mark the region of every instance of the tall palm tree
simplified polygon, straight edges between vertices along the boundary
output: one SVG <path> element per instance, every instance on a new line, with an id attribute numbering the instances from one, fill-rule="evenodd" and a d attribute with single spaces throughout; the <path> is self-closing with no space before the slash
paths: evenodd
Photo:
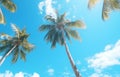
<path id="1" fill-rule="evenodd" d="M 72 29 L 73 28 L 77 28 L 84 29 L 85 27 L 84 23 L 80 20 L 75 21 L 73 22 L 65 18 L 66 14 L 67 13 L 65 13 L 61 15 L 60 16 L 57 12 L 56 15 L 57 13 L 57 18 L 53 18 L 52 16 L 48 15 L 44 18 L 51 22 L 52 23 L 48 24 L 41 25 L 39 29 L 41 30 L 39 31 L 47 31 L 47 33 L 44 38 L 45 38 L 45 40 L 51 43 L 52 43 L 51 46 L 51 48 L 55 48 L 56 44 L 57 43 L 58 43 L 65 46 L 66 52 L 70 62 L 73 70 L 75 74 L 76 77 L 81 77 L 81 75 L 80 75 L 78 70 L 71 55 L 68 47 L 66 43 L 66 37 L 69 41 L 71 36 L 72 37 L 76 39 L 80 40 L 80 36 L 79 36 L 77 31 Z"/>
<path id="2" fill-rule="evenodd" d="M 103 20 L 107 20 L 109 18 L 109 14 L 111 11 L 120 10 L 120 0 L 104 0 L 103 3 L 102 14 L 102 18 Z M 96 3 L 100 1 L 101 0 L 89 0 L 88 5 L 89 10 L 90 9 L 96 5 Z"/>
<path id="3" fill-rule="evenodd" d="M 16 11 L 16 5 L 11 1 L 13 0 L 0 0 L 0 24 L 5 24 L 6 23 L 5 20 L 4 16 L 1 9 L 1 4 L 3 6 L 11 12 L 12 12 L 12 13 Z"/>
<path id="4" fill-rule="evenodd" d="M 22 60 L 24 60 L 25 62 L 26 58 L 26 53 L 30 52 L 33 48 L 33 45 L 29 43 L 27 39 L 29 35 L 27 34 L 25 29 L 21 30 L 18 28 L 13 24 L 11 25 L 16 34 L 14 35 L 16 36 L 12 37 L 9 35 L 3 33 L 2 32 L 1 37 L 5 37 L 4 38 L 0 40 L 0 53 L 2 53 L 3 51 L 4 54 L 2 58 L 0 60 L 0 64 L 2 64 L 6 58 L 7 57 L 11 54 L 13 55 L 12 62 L 15 63 L 19 57 L 20 56 Z"/>

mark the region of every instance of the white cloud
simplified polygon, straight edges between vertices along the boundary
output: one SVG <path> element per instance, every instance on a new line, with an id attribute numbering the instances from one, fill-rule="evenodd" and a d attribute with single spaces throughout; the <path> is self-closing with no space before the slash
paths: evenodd
<path id="1" fill-rule="evenodd" d="M 13 77 L 13 73 L 9 71 L 4 72 L 6 73 L 0 73 L 0 77 Z"/>
<path id="2" fill-rule="evenodd" d="M 110 45 L 107 45 L 104 50 L 106 50 L 100 53 L 95 54 L 94 56 L 88 59 L 89 67 L 91 67 L 95 69 L 103 69 L 109 67 L 109 66 L 120 65 L 120 39 L 114 46 Z"/>
<path id="3" fill-rule="evenodd" d="M 53 1 L 51 0 L 47 0 L 43 1 L 38 4 L 38 8 L 39 8 L 41 15 L 44 10 L 43 11 L 43 7 L 45 7 L 45 11 L 46 15 L 50 15 L 55 18 L 56 18 L 56 15 L 55 10 L 52 5 L 53 3 Z"/>
<path id="4" fill-rule="evenodd" d="M 99 73 L 95 73 L 90 76 L 88 77 L 112 77 L 112 76 L 105 74 Z"/>
<path id="5" fill-rule="evenodd" d="M 32 77 L 40 77 L 38 73 L 34 73 Z"/>
<path id="6" fill-rule="evenodd" d="M 16 73 L 14 77 L 24 77 L 24 73 L 22 72 L 18 72 L 20 73 Z"/>
<path id="7" fill-rule="evenodd" d="M 14 74 L 13 73 L 9 71 L 5 71 L 5 73 L 0 73 L 0 77 L 39 77 L 41 76 L 37 73 L 30 74 L 22 72 L 21 72 Z"/>
<path id="8" fill-rule="evenodd" d="M 63 72 L 63 77 L 74 77 L 73 73 L 71 73 L 67 71 L 65 72 Z"/>
<path id="9" fill-rule="evenodd" d="M 77 65 L 80 65 L 81 63 L 78 59 L 76 62 Z"/>
<path id="10" fill-rule="evenodd" d="M 107 45 L 104 50 L 106 51 L 111 49 L 112 47 L 112 45 Z"/>
<path id="11" fill-rule="evenodd" d="M 88 77 L 112 77 L 112 76 L 102 73 L 103 69 L 107 68 L 111 66 L 120 65 L 120 40 L 118 40 L 115 45 L 107 45 L 104 50 L 105 51 L 96 54 L 88 59 L 88 61 L 89 67 L 94 68 L 95 72 L 90 76 Z"/>
<path id="12" fill-rule="evenodd" d="M 54 75 L 54 71 L 55 72 L 53 68 L 50 68 L 46 71 L 48 72 L 50 76 Z"/>

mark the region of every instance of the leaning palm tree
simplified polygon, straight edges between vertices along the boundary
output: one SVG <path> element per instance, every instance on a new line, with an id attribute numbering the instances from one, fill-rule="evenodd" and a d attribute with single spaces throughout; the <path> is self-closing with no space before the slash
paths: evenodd
<path id="1" fill-rule="evenodd" d="M 25 62 L 26 58 L 26 53 L 30 52 L 31 50 L 32 48 L 33 50 L 33 45 L 28 42 L 27 39 L 29 35 L 27 34 L 25 29 L 21 30 L 18 28 L 13 24 L 11 25 L 16 34 L 14 37 L 12 37 L 9 35 L 2 33 L 1 35 L 2 39 L 0 41 L 0 53 L 4 53 L 3 57 L 0 59 L 0 64 L 2 64 L 7 57 L 11 54 L 13 55 L 12 62 L 15 63 L 19 57 L 20 56 L 22 60 L 24 60 Z"/>
<path id="2" fill-rule="evenodd" d="M 51 43 L 52 43 L 51 46 L 51 48 L 55 48 L 56 44 L 57 43 L 58 43 L 65 46 L 66 52 L 70 62 L 73 70 L 75 74 L 76 77 L 81 77 L 81 76 L 77 68 L 71 55 L 68 47 L 66 43 L 66 37 L 69 41 L 71 36 L 72 37 L 76 39 L 80 40 L 80 36 L 79 36 L 77 31 L 72 29 L 73 28 L 78 28 L 82 29 L 80 28 L 84 29 L 85 27 L 84 23 L 80 20 L 75 21 L 73 22 L 65 18 L 66 14 L 65 12 L 64 14 L 59 16 L 59 15 L 60 14 L 56 13 L 57 14 L 57 18 L 53 18 L 52 16 L 48 15 L 44 18 L 48 20 L 52 23 L 51 24 L 47 24 L 41 25 L 39 29 L 41 30 L 39 31 L 46 31 L 46 30 L 48 31 L 46 35 L 45 36 L 45 40 Z"/>
<path id="3" fill-rule="evenodd" d="M 109 14 L 111 11 L 120 10 L 120 0 L 104 0 L 103 3 L 102 14 L 102 18 L 103 20 L 107 20 L 109 18 Z M 89 0 L 88 5 L 89 10 L 90 9 L 96 5 L 96 3 L 100 1 L 101 0 Z"/>
<path id="4" fill-rule="evenodd" d="M 0 0 L 0 24 L 5 24 L 6 23 L 5 20 L 4 16 L 1 9 L 1 5 L 2 5 L 11 12 L 12 12 L 12 13 L 16 11 L 16 5 L 10 0 Z"/>

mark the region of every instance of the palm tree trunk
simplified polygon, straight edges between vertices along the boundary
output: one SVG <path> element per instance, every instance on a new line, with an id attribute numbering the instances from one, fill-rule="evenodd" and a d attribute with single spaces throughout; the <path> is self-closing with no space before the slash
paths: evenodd
<path id="1" fill-rule="evenodd" d="M 66 51 L 68 57 L 71 64 L 73 70 L 76 76 L 77 77 L 82 77 L 79 73 L 79 72 L 77 68 L 71 55 L 68 47 L 65 41 L 64 44 Z"/>
<path id="2" fill-rule="evenodd" d="M 8 53 L 7 53 L 2 57 L 0 61 L 0 65 L 2 65 L 2 64 L 8 55 L 10 55 L 11 52 L 16 48 L 17 44 L 15 45 L 14 45 L 12 49 L 10 49 Z"/>

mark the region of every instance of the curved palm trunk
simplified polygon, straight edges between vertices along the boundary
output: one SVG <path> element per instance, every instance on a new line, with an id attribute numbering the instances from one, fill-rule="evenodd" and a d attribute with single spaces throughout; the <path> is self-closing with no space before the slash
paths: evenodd
<path id="1" fill-rule="evenodd" d="M 73 70 L 76 76 L 77 77 L 82 77 L 79 73 L 79 72 L 77 68 L 71 55 L 68 47 L 65 41 L 64 44 L 66 51 L 68 57 L 71 64 Z"/>
<path id="2" fill-rule="evenodd" d="M 0 61 L 0 65 L 4 62 L 7 56 L 10 55 L 11 52 L 15 49 L 17 45 L 14 45 L 12 49 L 10 49 L 8 53 L 7 53 L 2 57 Z"/>

